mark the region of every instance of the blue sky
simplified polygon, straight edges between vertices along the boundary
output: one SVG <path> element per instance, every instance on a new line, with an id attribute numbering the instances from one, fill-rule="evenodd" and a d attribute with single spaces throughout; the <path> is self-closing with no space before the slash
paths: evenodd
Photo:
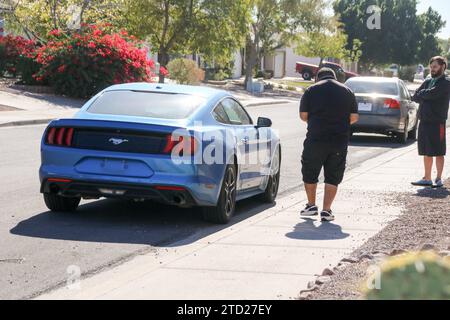
<path id="1" fill-rule="evenodd" d="M 442 38 L 446 39 L 450 38 L 450 1 L 446 0 L 419 0 L 420 2 L 417 8 L 418 9 L 418 13 L 422 13 L 426 11 L 430 6 L 435 10 L 439 12 L 447 22 L 445 29 L 443 29 L 439 35 Z"/>

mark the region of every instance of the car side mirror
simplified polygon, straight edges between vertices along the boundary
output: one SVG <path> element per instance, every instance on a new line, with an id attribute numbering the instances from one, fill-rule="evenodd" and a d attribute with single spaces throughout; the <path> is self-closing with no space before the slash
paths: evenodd
<path id="1" fill-rule="evenodd" d="M 257 121 L 257 126 L 258 128 L 271 127 L 272 125 L 272 121 L 270 119 L 262 117 L 259 117 Z"/>

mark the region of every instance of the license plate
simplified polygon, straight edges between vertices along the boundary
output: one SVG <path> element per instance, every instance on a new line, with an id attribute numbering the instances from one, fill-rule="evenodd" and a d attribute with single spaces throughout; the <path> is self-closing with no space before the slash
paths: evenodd
<path id="1" fill-rule="evenodd" d="M 358 110 L 361 111 L 372 111 L 372 103 L 359 103 L 358 106 Z"/>

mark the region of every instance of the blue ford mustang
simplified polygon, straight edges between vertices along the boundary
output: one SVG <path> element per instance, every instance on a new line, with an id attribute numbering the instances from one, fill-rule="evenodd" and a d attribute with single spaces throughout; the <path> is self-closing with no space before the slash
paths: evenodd
<path id="1" fill-rule="evenodd" d="M 256 125 L 237 99 L 227 92 L 204 87 L 141 83 L 110 86 L 88 101 L 73 118 L 56 120 L 48 125 L 42 139 L 40 176 L 41 188 L 47 208 L 55 212 L 76 211 L 81 199 L 120 198 L 137 201 L 154 200 L 182 207 L 203 206 L 203 215 L 206 220 L 216 223 L 227 223 L 234 213 L 236 201 L 258 195 L 263 201 L 273 202 L 277 195 L 280 175 L 281 149 L 279 138 L 271 128 L 271 119 L 259 118 Z"/>

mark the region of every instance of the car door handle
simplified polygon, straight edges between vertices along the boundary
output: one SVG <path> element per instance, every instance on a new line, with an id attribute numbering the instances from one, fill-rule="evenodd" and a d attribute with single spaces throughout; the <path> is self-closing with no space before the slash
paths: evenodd
<path id="1" fill-rule="evenodd" d="M 244 144 L 248 144 L 249 143 L 249 139 L 250 138 L 246 137 L 242 139 L 241 138 L 241 142 Z"/>

